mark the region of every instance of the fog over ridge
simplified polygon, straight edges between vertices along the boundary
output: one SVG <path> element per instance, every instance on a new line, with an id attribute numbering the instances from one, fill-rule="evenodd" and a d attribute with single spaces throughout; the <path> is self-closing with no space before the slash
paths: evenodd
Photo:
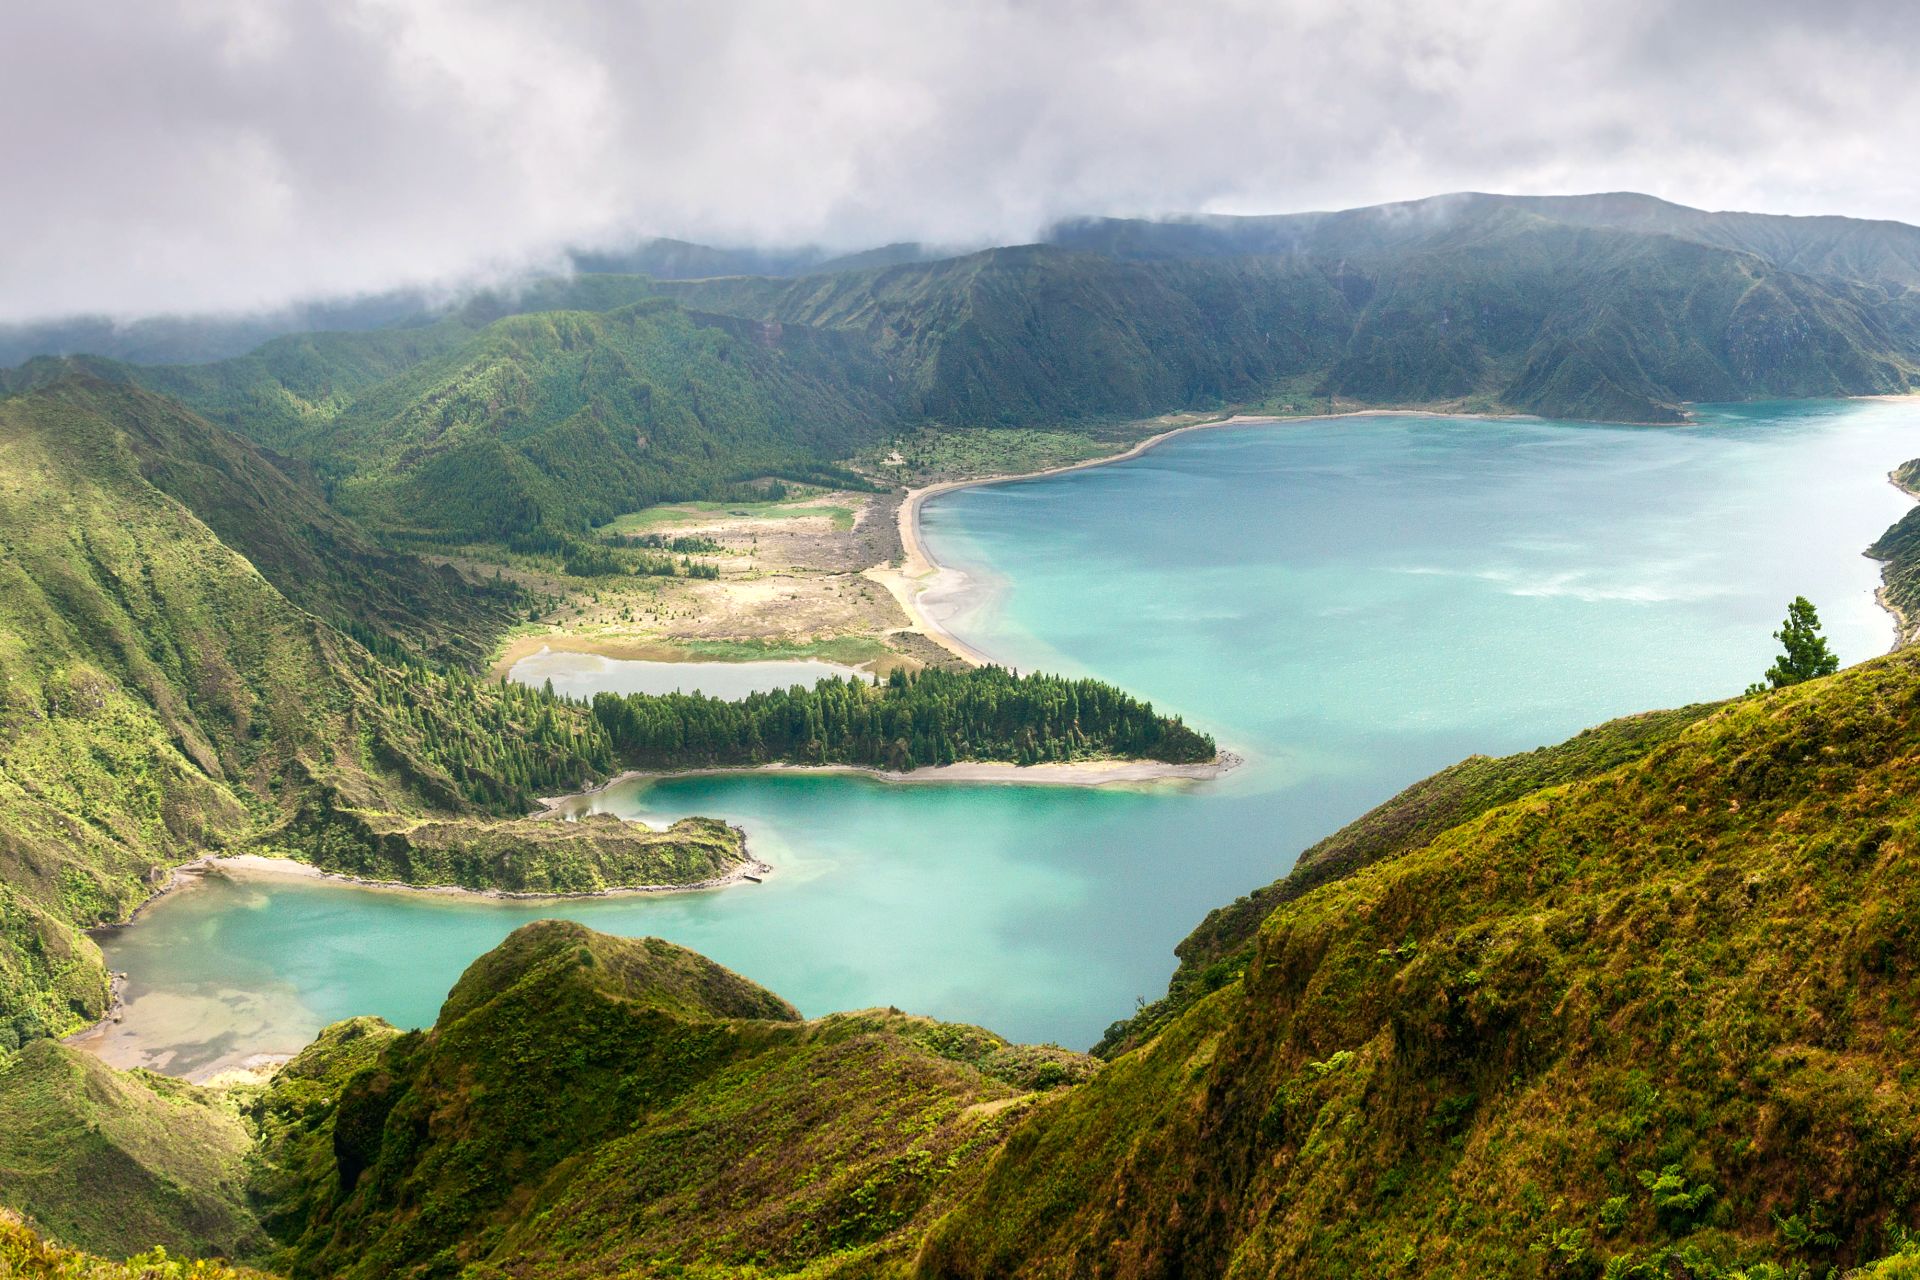
<path id="1" fill-rule="evenodd" d="M 1920 38 L 1920 11 L 1890 3 L 1553 3 L 1513 0 L 1252 3 L 1041 0 L 903 6 L 876 0 L 744 0 L 700 6 L 575 0 L 526 7 L 489 0 L 159 0 L 122 7 L 19 0 L 0 15 L 0 155 L 10 180 L 0 191 L 0 321 L 64 315 L 243 310 L 406 287 L 442 288 L 564 267 L 566 248 L 616 248 L 655 234 L 726 245 L 817 245 L 834 252 L 905 240 L 957 246 L 1024 241 L 1068 216 L 1334 209 L 1467 189 L 1534 194 L 1635 189 L 1700 207 L 1920 220 L 1920 179 L 1906 162 L 1920 97 L 1902 52 Z"/>

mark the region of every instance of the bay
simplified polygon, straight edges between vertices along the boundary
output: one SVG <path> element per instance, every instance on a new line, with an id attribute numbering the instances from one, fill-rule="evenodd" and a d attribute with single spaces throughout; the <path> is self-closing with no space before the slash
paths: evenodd
<path id="1" fill-rule="evenodd" d="M 520 905 L 434 897 L 240 874 L 168 897 L 102 942 L 111 966 L 129 972 L 127 1011 L 107 1054 L 199 1076 L 252 1052 L 293 1052 L 327 1021 L 359 1012 L 424 1026 L 463 967 L 523 921 L 560 914 L 613 933 L 659 935 L 696 948 L 783 994 L 808 1014 L 885 1004 L 1080 1048 L 1165 985 L 1176 944 L 1210 909 L 1286 872 L 1300 850 L 1405 785 L 1468 754 L 1527 750 L 1619 713 L 1736 694 L 1767 667 L 1787 601 L 1810 596 L 1845 662 L 1888 649 L 1893 627 L 1874 599 L 1879 567 L 1861 554 L 1911 503 L 1885 477 L 1920 448 L 1920 406 L 1864 401 L 1707 406 L 1686 429 L 1379 416 L 1195 431 L 1123 464 L 942 495 L 923 512 L 927 543 L 968 585 L 938 605 L 955 634 L 1017 667 L 1101 676 L 1184 716 L 1248 758 L 1223 780 L 1196 785 L 1080 789 L 970 784 L 891 785 L 853 776 L 701 776 L 627 783 L 595 796 L 595 807 L 657 823 L 698 812 L 736 821 L 776 872 L 765 884 L 697 894 Z"/>

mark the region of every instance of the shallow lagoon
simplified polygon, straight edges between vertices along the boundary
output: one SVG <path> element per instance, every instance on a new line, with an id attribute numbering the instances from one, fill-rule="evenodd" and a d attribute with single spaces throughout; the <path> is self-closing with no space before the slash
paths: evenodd
<path id="1" fill-rule="evenodd" d="M 712 776 L 628 784 L 599 795 L 597 806 L 655 822 L 698 811 L 738 821 L 777 872 L 763 885 L 686 895 L 511 906 L 260 877 L 222 881 L 169 897 L 104 943 L 110 965 L 132 974 L 120 1061 L 139 1049 L 173 1071 L 200 1071 L 250 1051 L 291 1052 L 330 1019 L 371 1011 L 403 1025 L 425 1024 L 464 965 L 526 919 L 563 914 L 609 932 L 658 934 L 700 949 L 787 996 L 809 1014 L 883 1003 L 1081 1047 L 1166 983 L 1174 944 L 1212 907 L 1285 872 L 1300 849 L 1408 783 L 1471 752 L 1508 752 L 1556 740 L 1609 715 L 1736 693 L 1766 667 L 1786 600 L 1809 594 L 1847 662 L 1885 650 L 1893 630 L 1872 599 L 1879 568 L 1860 553 L 1910 505 L 1885 474 L 1920 451 L 1920 405 L 1856 402 L 1715 408 L 1689 429 L 1375 417 L 1194 432 L 1123 465 L 945 495 L 925 510 L 928 544 L 974 582 L 946 611 L 959 635 L 1017 666 L 1100 675 L 1180 712 L 1250 758 L 1215 784 L 1090 790 L 960 784 L 899 787 L 848 776 Z"/>

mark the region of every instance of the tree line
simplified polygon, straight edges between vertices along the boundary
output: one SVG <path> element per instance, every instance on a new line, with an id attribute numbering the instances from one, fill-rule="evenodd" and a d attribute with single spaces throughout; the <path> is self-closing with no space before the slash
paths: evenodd
<path id="1" fill-rule="evenodd" d="M 1024 676 L 993 666 L 963 671 L 894 672 L 884 683 L 842 678 L 754 694 L 736 702 L 694 694 L 655 695 L 599 693 L 592 700 L 593 713 L 620 759 L 635 766 L 746 765 L 774 762 L 859 765 L 904 771 L 965 761 L 998 761 L 1026 765 L 1112 756 L 1197 764 L 1215 758 L 1214 740 L 1103 681 L 1034 674 Z"/>
<path id="2" fill-rule="evenodd" d="M 1217 754 L 1213 738 L 1098 680 L 1017 674 L 1000 667 L 894 674 L 882 683 L 842 677 L 728 700 L 699 694 L 596 694 L 590 703 L 539 688 L 402 662 L 374 664 L 370 681 L 382 738 L 441 771 L 463 801 L 494 813 L 526 812 L 539 796 L 578 790 L 622 767 L 675 768 L 773 763 L 858 765 L 904 771 L 965 761 L 998 761 L 1023 765 L 1101 758 L 1153 759 L 1173 763 L 1206 763 Z"/>

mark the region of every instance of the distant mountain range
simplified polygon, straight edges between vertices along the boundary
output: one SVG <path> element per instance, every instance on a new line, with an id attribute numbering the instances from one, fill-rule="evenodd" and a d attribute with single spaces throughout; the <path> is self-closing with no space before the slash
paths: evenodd
<path id="1" fill-rule="evenodd" d="M 408 294 L 240 320 L 156 320 L 117 330 L 79 322 L 0 334 L 0 354 L 92 350 L 81 363 L 96 376 L 138 382 L 311 467 L 340 507 L 384 533 L 450 541 L 579 530 L 648 501 L 725 496 L 764 476 L 845 478 L 838 462 L 909 427 L 1074 427 L 1227 407 L 1288 413 L 1396 406 L 1637 422 L 1680 421 L 1689 402 L 1907 392 L 1920 372 L 1920 229 L 1887 222 L 1706 213 L 1631 194 L 1543 199 L 1464 195 L 1336 213 L 1254 218 L 1077 221 L 1053 229 L 1049 242 L 942 257 L 908 244 L 842 259 L 653 242 L 624 255 L 579 256 L 579 274 L 477 293 L 450 307 Z M 41 385 L 69 366 L 42 358 L 0 376 L 0 391 Z M 259 341 L 280 325 L 311 330 Z"/>

